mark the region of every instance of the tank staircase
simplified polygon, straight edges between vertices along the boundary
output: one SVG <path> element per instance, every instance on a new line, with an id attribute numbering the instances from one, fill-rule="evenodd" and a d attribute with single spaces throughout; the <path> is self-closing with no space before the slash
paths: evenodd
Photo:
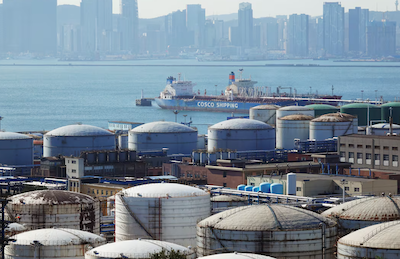
<path id="1" fill-rule="evenodd" d="M 149 229 L 153 230 L 152 232 L 157 238 L 155 239 L 162 241 L 162 198 L 159 198 L 153 201 L 155 202 L 151 204 L 150 203 L 148 208 L 149 214 Z"/>
<path id="2" fill-rule="evenodd" d="M 153 239 L 155 240 L 155 236 L 148 230 L 144 224 L 137 216 L 129 207 L 124 198 L 123 193 L 121 194 L 117 194 L 117 195 L 120 199 L 122 203 L 127 211 L 132 217 L 146 233 L 149 236 Z"/>

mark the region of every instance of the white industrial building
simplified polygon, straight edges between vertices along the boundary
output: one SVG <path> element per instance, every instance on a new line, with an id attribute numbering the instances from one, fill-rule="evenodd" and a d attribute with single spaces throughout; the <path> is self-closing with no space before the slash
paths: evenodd
<path id="1" fill-rule="evenodd" d="M 43 156 L 46 157 L 59 156 L 57 155 L 79 157 L 82 151 L 87 151 L 96 150 L 100 151 L 105 150 L 116 150 L 116 140 L 114 134 L 98 127 L 87 125 L 68 125 L 49 132 L 44 135 L 43 142 Z"/>
<path id="2" fill-rule="evenodd" d="M 179 123 L 162 121 L 158 121 L 156 122 L 146 123 L 129 131 L 128 144 L 129 150 L 134 150 L 139 152 L 144 151 L 151 151 L 160 150 L 167 148 L 169 154 L 191 154 L 192 151 L 197 149 L 198 136 L 198 132 L 194 129 Z"/>
<path id="3" fill-rule="evenodd" d="M 117 242 L 125 240 L 130 240 L 140 238 L 159 240 L 175 243 L 184 246 L 190 246 L 194 247 L 196 243 L 196 225 L 198 221 L 209 216 L 211 208 L 209 193 L 197 188 L 185 185 L 170 183 L 159 183 L 138 186 L 127 189 L 117 194 L 115 198 L 115 237 Z"/>

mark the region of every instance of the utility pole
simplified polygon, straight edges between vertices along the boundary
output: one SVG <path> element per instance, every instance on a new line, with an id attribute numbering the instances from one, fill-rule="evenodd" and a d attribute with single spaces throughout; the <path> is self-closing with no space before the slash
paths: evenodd
<path id="1" fill-rule="evenodd" d="M 400 1 L 396 0 L 395 4 L 396 6 L 396 11 L 398 11 L 398 8 L 399 2 Z"/>

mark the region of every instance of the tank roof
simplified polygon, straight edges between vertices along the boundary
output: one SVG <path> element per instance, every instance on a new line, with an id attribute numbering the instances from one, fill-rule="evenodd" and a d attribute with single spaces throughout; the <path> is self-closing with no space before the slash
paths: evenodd
<path id="1" fill-rule="evenodd" d="M 331 113 L 322 115 L 321 117 L 327 117 L 327 116 L 331 117 L 335 117 L 344 118 L 356 119 L 358 117 L 349 114 L 338 112 L 336 113 Z"/>
<path id="2" fill-rule="evenodd" d="M 102 243 L 106 241 L 103 237 L 89 232 L 78 230 L 73 229 L 54 228 L 50 228 L 44 229 L 33 230 L 21 233 L 11 237 L 17 241 L 10 243 L 17 245 L 26 245 L 31 246 L 34 241 L 38 241 L 42 245 L 77 245 L 89 243 Z"/>
<path id="3" fill-rule="evenodd" d="M 377 106 L 369 103 L 350 103 L 352 104 L 348 104 L 341 107 L 342 108 L 369 108 L 367 107 L 374 108 L 381 108 Z"/>
<path id="4" fill-rule="evenodd" d="M 382 104 L 381 107 L 400 107 L 400 102 L 390 102 L 388 103 Z"/>
<path id="5" fill-rule="evenodd" d="M 225 211 L 214 215 L 197 224 L 201 227 L 212 227 L 218 229 L 242 231 L 269 231 L 273 230 L 280 231 L 290 230 L 315 229 L 320 228 L 320 223 L 325 223 L 327 227 L 332 227 L 336 225 L 334 221 L 326 218 L 316 213 L 291 206 L 272 204 L 274 205 L 254 205 L 241 207 Z"/>
<path id="6" fill-rule="evenodd" d="M 321 116 L 312 120 L 311 122 L 352 122 L 353 120 L 353 119 L 349 117 L 331 116 L 323 116 L 325 115 Z"/>
<path id="7" fill-rule="evenodd" d="M 276 105 L 261 105 L 253 107 L 250 109 L 255 110 L 276 110 L 280 108 L 280 106 Z"/>
<path id="8" fill-rule="evenodd" d="M 305 106 L 285 106 L 287 107 L 283 107 L 278 110 L 283 111 L 309 111 L 314 110 Z"/>
<path id="9" fill-rule="evenodd" d="M 336 218 L 346 220 L 350 220 L 375 221 L 380 222 L 387 221 L 391 221 L 400 219 L 400 213 L 398 209 L 400 205 L 400 196 L 391 197 L 387 196 L 385 197 L 371 197 L 359 199 L 342 204 L 329 209 L 321 214 L 327 217 Z"/>
<path id="10" fill-rule="evenodd" d="M 285 120 L 302 121 L 309 121 L 314 119 L 314 117 L 312 116 L 300 114 L 291 114 L 293 115 L 289 115 L 279 118 L 279 120 Z"/>
<path id="11" fill-rule="evenodd" d="M 112 133 L 104 129 L 95 126 L 87 125 L 69 125 L 67 126 L 61 127 L 51 131 L 45 134 L 45 136 L 102 136 L 113 135 Z"/>
<path id="12" fill-rule="evenodd" d="M 335 106 L 324 104 L 310 104 L 312 105 L 307 105 L 304 107 L 310 108 L 314 110 L 328 110 L 335 109 L 339 110 L 339 108 Z"/>
<path id="13" fill-rule="evenodd" d="M 93 198 L 87 195 L 75 192 L 66 191 L 62 190 L 37 190 L 39 191 L 34 191 L 23 193 L 10 197 L 11 201 L 10 203 L 15 204 L 31 204 L 52 205 L 78 204 L 86 203 L 85 204 L 94 202 Z"/>
<path id="14" fill-rule="evenodd" d="M 144 124 L 134 128 L 131 130 L 132 132 L 143 133 L 163 133 L 184 132 L 196 132 L 196 130 L 185 125 L 173 122 L 161 121 L 156 121 L 158 122 L 153 122 Z"/>
<path id="15" fill-rule="evenodd" d="M 122 191 L 125 196 L 134 197 L 152 197 L 156 198 L 161 197 L 168 197 L 172 198 L 181 197 L 190 197 L 210 195 L 208 193 L 198 188 L 192 187 L 187 185 L 172 183 L 154 183 L 152 184 L 146 184 L 138 186 L 132 187 Z"/>
<path id="16" fill-rule="evenodd" d="M 386 129 L 386 130 L 390 129 L 390 123 L 380 123 L 372 125 L 372 128 L 377 129 Z M 400 127 L 400 125 L 394 124 L 392 124 L 393 129 L 399 129 Z"/>
<path id="17" fill-rule="evenodd" d="M 260 255 L 256 254 L 244 253 L 240 253 L 234 252 L 236 253 L 226 253 L 213 255 L 202 257 L 198 257 L 198 259 L 240 259 L 275 259 L 275 258 L 268 256 Z"/>
<path id="18" fill-rule="evenodd" d="M 22 134 L 11 132 L 1 132 L 0 130 L 0 140 L 7 140 L 24 139 L 30 139 L 33 138 L 27 135 L 23 134 Z"/>
<path id="19" fill-rule="evenodd" d="M 209 127 L 209 129 L 221 129 L 242 130 L 250 130 L 261 129 L 259 130 L 266 129 L 272 129 L 272 126 L 260 121 L 251 119 L 230 119 L 232 120 L 228 120 L 221 122 Z"/>
<path id="20" fill-rule="evenodd" d="M 349 245 L 353 246 L 366 248 L 387 249 L 400 249 L 400 221 L 391 221 L 393 222 L 388 222 L 374 225 L 360 229 L 349 234 L 343 237 L 338 241 L 340 244 Z"/>
<path id="21" fill-rule="evenodd" d="M 109 258 L 121 258 L 122 254 L 124 258 L 150 258 L 150 254 L 157 253 L 163 250 L 171 251 L 172 250 L 182 252 L 187 255 L 195 253 L 194 252 L 183 246 L 168 242 L 163 241 L 138 239 L 139 240 L 129 240 L 111 243 L 107 244 L 94 248 L 86 253 L 86 255 L 90 255 L 94 257 Z"/>

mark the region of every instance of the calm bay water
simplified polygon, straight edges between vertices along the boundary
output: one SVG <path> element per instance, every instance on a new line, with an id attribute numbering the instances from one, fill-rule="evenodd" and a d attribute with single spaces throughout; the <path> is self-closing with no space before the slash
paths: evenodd
<path id="1" fill-rule="evenodd" d="M 156 97 L 165 86 L 165 80 L 168 76 L 180 73 L 187 79 L 197 83 L 196 90 L 200 89 L 202 94 L 206 88 L 208 94 L 222 93 L 228 82 L 228 74 L 232 71 L 236 71 L 242 66 L 270 64 L 310 64 L 333 65 L 356 65 L 356 67 L 244 67 L 244 77 L 250 77 L 258 82 L 257 86 L 284 87 L 294 87 L 300 93 L 318 90 L 319 94 L 331 94 L 331 85 L 335 88 L 334 94 L 343 95 L 344 100 L 360 98 L 362 89 L 364 98 L 375 99 L 375 91 L 386 100 L 393 100 L 400 95 L 400 67 L 369 67 L 368 65 L 400 66 L 400 63 L 344 63 L 328 61 L 299 60 L 244 62 L 198 62 L 194 60 L 160 60 L 116 62 L 70 62 L 64 63 L 53 60 L 2 60 L 0 65 L 8 64 L 11 66 L 0 66 L 0 81 L 1 97 L 0 104 L 1 128 L 8 131 L 23 131 L 50 130 L 73 123 L 82 123 L 107 128 L 107 122 L 113 120 L 148 122 L 159 120 L 175 121 L 175 116 L 172 111 L 164 110 L 157 107 L 135 107 L 135 99 L 140 97 L 141 89 L 143 89 L 146 97 Z M 226 119 L 230 114 L 225 113 L 181 112 L 177 115 L 179 122 L 185 121 L 183 115 L 187 115 L 187 121 L 191 116 L 194 126 L 198 127 L 200 133 L 206 133 L 207 126 Z M 72 66 L 12 66 L 17 64 L 72 64 Z M 73 66 L 77 64 L 126 65 L 131 64 L 144 66 Z"/>

